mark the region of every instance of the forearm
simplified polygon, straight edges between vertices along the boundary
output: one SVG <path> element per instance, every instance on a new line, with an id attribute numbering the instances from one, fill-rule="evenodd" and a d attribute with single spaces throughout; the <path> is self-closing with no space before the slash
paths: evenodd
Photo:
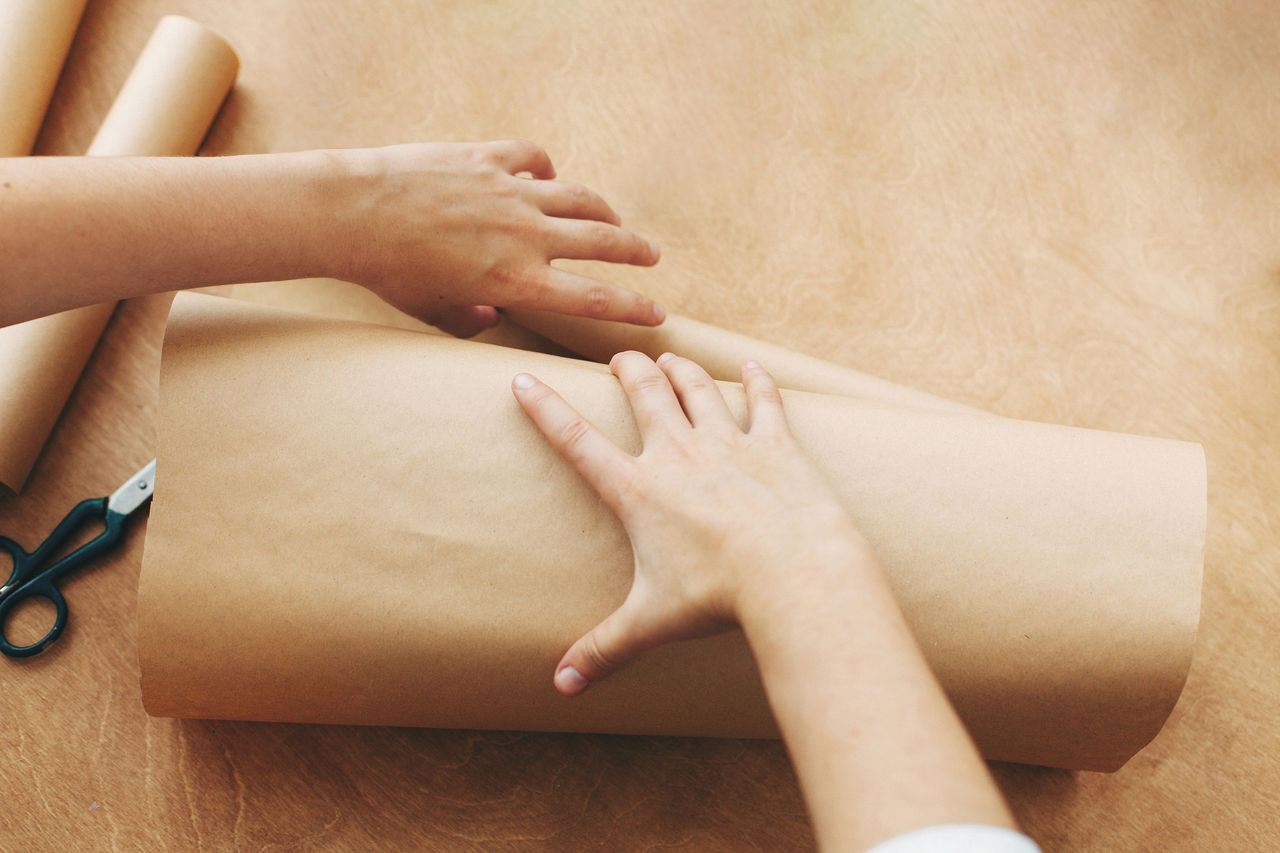
<path id="1" fill-rule="evenodd" d="M 860 850 L 899 833 L 935 824 L 967 822 L 1012 826 L 1012 818 L 970 740 L 918 650 L 883 575 L 869 549 L 853 549 L 819 567 L 805 566 L 805 582 L 783 577 L 757 595 L 744 597 L 739 616 L 761 671 L 769 699 L 792 756 L 823 849 L 831 851 Z"/>
<path id="2" fill-rule="evenodd" d="M 324 211 L 331 209 L 336 185 L 330 155 L 316 152 L 210 158 L 17 158 L 0 160 L 0 317 L 0 326 L 79 306 L 194 286 L 336 274 L 329 259 L 335 253 Z"/>

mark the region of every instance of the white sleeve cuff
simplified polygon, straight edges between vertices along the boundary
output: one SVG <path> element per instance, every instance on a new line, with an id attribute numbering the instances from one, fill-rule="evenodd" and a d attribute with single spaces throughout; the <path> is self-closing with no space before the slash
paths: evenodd
<path id="1" fill-rule="evenodd" d="M 865 853 L 1040 853 L 1040 849 L 1027 835 L 1005 828 L 976 824 L 946 824 L 914 830 L 887 840 L 870 849 Z"/>

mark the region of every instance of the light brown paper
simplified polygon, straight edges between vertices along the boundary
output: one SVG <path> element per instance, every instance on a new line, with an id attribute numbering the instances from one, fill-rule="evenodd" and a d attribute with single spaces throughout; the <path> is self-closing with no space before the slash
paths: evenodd
<path id="1" fill-rule="evenodd" d="M 652 328 L 533 310 L 505 308 L 501 324 L 473 338 L 488 343 L 562 355 L 576 354 L 606 364 L 617 351 L 638 350 L 654 358 L 668 351 L 684 355 L 703 365 L 714 378 L 737 382 L 741 365 L 752 358 L 765 364 L 782 388 L 847 396 L 921 408 L 979 413 L 977 409 L 772 344 L 672 313 L 661 326 Z M 254 303 L 331 317 L 441 334 L 438 330 L 402 314 L 359 285 L 328 279 L 221 285 L 200 290 Z"/>
<path id="2" fill-rule="evenodd" d="M 523 309 L 504 309 L 506 318 L 580 355 L 606 364 L 616 353 L 627 350 L 641 351 L 655 359 L 665 352 L 672 352 L 700 363 L 714 379 L 738 381 L 742 364 L 753 359 L 764 364 L 782 388 L 854 397 L 899 405 L 937 410 L 978 412 L 964 405 L 730 331 L 678 315 L 670 315 L 659 327 L 647 327 Z"/>
<path id="3" fill-rule="evenodd" d="M 776 734 L 748 648 L 739 633 L 664 647 L 576 700 L 558 697 L 550 681 L 554 664 L 572 641 L 622 601 L 633 573 L 629 545 L 619 523 L 532 427 L 509 394 L 511 376 L 525 369 L 548 381 L 615 440 L 634 450 L 639 441 L 618 384 L 601 365 L 368 325 L 307 317 L 209 296 L 179 294 L 166 332 L 160 393 L 159 486 L 151 516 L 139 594 L 139 639 L 144 703 L 152 715 L 448 727 L 757 737 Z M 1179 694 L 1190 660 L 1198 615 L 1205 513 L 1204 463 L 1199 445 L 788 391 L 785 401 L 797 438 L 828 475 L 879 555 L 924 651 L 985 755 L 990 758 L 1076 768 L 1115 769 L 1156 734 Z M 726 382 L 723 389 L 741 413 L 741 389 Z"/>
<path id="4" fill-rule="evenodd" d="M 239 63 L 233 51 L 222 39 L 196 22 L 170 15 L 160 21 L 88 151 L 92 156 L 161 156 L 194 154 L 235 79 Z M 114 302 L 80 309 L 0 329 L 0 484 L 19 492 L 113 311 Z M 31 50 L 32 57 L 45 58 L 43 51 Z M 52 51 L 55 40 L 50 36 L 47 47 Z"/>
<path id="5" fill-rule="evenodd" d="M 87 0 L 6 0 L 0 7 L 0 158 L 30 155 Z"/>

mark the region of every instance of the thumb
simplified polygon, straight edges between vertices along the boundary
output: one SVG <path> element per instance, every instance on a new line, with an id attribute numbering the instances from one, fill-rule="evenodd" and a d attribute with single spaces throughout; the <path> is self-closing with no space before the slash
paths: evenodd
<path id="1" fill-rule="evenodd" d="M 652 619 L 647 617 L 633 590 L 620 607 L 572 645 L 557 665 L 554 680 L 555 688 L 565 696 L 577 696 L 593 683 L 608 677 L 641 652 L 660 643 L 661 639 L 651 630 Z"/>

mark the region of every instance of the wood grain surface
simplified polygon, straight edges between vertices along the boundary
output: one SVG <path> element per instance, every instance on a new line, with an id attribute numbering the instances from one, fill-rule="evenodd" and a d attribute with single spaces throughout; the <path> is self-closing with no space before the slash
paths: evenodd
<path id="1" fill-rule="evenodd" d="M 160 15 L 184 13 L 216 28 L 238 48 L 244 72 L 203 150 L 221 154 L 440 139 L 534 138 L 548 148 L 563 177 L 598 188 L 630 224 L 664 246 L 658 269 L 596 271 L 651 292 L 674 310 L 1001 414 L 1203 442 L 1209 462 L 1209 524 L 1202 625 L 1188 687 L 1161 736 L 1116 775 L 998 766 L 994 770 L 1023 824 L 1049 851 L 1280 850 L 1280 653 L 1274 630 L 1280 619 L 1280 197 L 1280 8 L 1267 0 L 880 2 L 670 3 L 417 0 L 91 0 L 38 147 L 45 154 L 82 152 Z M 0 661 L 0 850 L 300 849 L 581 850 L 808 850 L 814 841 L 780 743 L 319 727 L 148 719 L 137 688 L 135 601 L 144 530 L 138 523 L 115 556 L 67 583 L 72 625 L 51 652 L 27 662 Z M 119 309 L 21 497 L 0 498 L 0 531 L 33 546 L 78 499 L 106 494 L 154 453 L 157 352 L 168 302 L 154 297 Z"/>

